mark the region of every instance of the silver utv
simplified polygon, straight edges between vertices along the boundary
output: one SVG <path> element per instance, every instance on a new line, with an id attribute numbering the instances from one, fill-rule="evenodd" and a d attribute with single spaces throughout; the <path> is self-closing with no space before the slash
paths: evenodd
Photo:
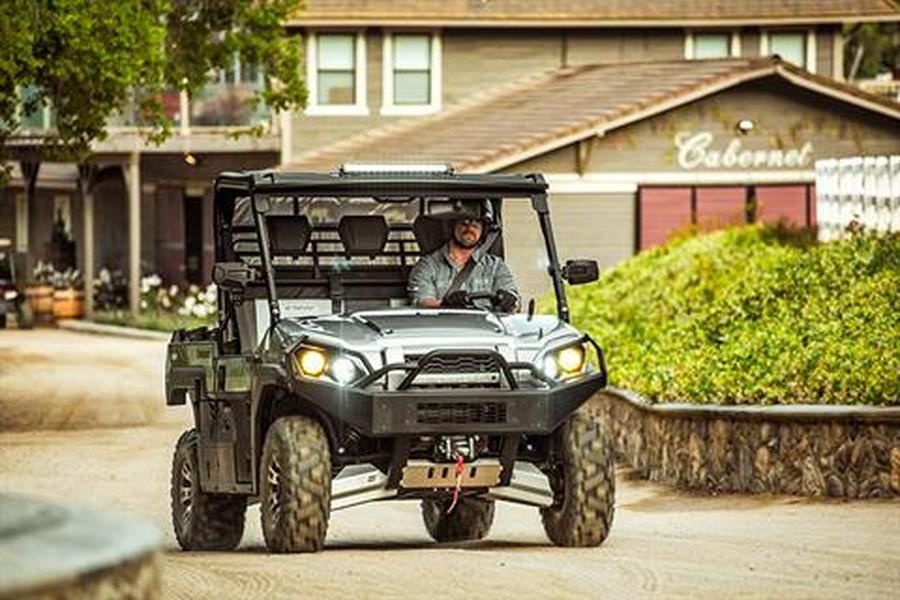
<path id="1" fill-rule="evenodd" d="M 196 424 L 177 443 L 172 470 L 172 512 L 176 536 L 183 549 L 233 549 L 241 540 L 247 503 L 259 502 L 265 543 L 272 552 L 309 552 L 323 548 L 330 512 L 363 503 L 391 499 L 420 501 L 426 530 L 438 542 L 481 539 L 489 532 L 497 499 L 539 507 L 547 537 L 561 546 L 598 546 L 610 532 L 614 505 L 613 458 L 609 436 L 585 403 L 607 383 L 603 352 L 593 340 L 570 325 L 564 285 L 596 280 L 597 264 L 579 259 L 560 267 L 552 231 L 544 179 L 538 175 L 458 175 L 447 169 L 403 168 L 347 167 L 334 174 L 226 173 L 217 178 L 215 206 L 216 258 L 213 277 L 219 287 L 219 323 L 215 328 L 175 332 L 170 343 L 166 373 L 167 404 L 192 406 Z M 454 203 L 470 200 L 490 201 L 499 217 L 503 202 L 530 201 L 544 239 L 557 314 L 535 315 L 532 301 L 524 314 L 499 314 L 486 309 L 428 309 L 411 307 L 406 293 L 409 270 L 421 256 L 435 250 L 449 238 Z M 503 256 L 502 218 L 485 235 L 486 250 Z"/>

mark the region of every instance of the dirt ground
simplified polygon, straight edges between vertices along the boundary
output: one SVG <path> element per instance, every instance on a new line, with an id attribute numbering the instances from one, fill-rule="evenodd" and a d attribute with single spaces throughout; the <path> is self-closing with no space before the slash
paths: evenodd
<path id="1" fill-rule="evenodd" d="M 392 502 L 372 504 L 334 513 L 324 552 L 314 555 L 266 555 L 255 506 L 248 511 L 247 530 L 237 553 L 184 553 L 178 549 L 169 524 L 168 478 L 172 447 L 181 431 L 189 426 L 190 414 L 184 407 L 165 409 L 161 386 L 165 343 L 114 339 L 43 330 L 34 332 L 0 332 L 0 493 L 18 492 L 92 508 L 127 511 L 155 523 L 165 535 L 164 578 L 166 598 L 420 597 L 477 598 L 664 597 L 894 598 L 900 588 L 900 558 L 896 552 L 900 531 L 900 503 L 887 501 L 847 502 L 788 497 L 698 496 L 627 478 L 625 469 L 619 472 L 616 520 L 608 540 L 598 549 L 562 549 L 551 546 L 544 536 L 536 509 L 500 503 L 492 532 L 484 542 L 436 546 L 426 535 L 416 503 Z"/>

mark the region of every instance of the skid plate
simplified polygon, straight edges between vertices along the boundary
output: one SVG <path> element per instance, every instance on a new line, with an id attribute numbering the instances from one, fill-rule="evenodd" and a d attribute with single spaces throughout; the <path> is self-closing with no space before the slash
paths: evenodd
<path id="1" fill-rule="evenodd" d="M 407 489 L 456 488 L 456 463 L 436 463 L 424 460 L 410 460 L 403 469 L 400 486 Z M 461 487 L 466 488 L 492 487 L 499 485 L 502 467 L 499 461 L 494 459 L 482 459 L 463 464 Z"/>

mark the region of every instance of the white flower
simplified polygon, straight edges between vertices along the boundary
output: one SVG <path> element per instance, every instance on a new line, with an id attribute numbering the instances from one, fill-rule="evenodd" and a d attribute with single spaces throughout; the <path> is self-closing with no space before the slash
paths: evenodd
<path id="1" fill-rule="evenodd" d="M 202 304 L 198 304 L 193 307 L 192 312 L 195 317 L 199 318 L 203 318 L 208 316 L 208 310 L 206 306 Z"/>
<path id="2" fill-rule="evenodd" d="M 184 307 L 188 309 L 189 312 L 196 304 L 196 300 L 193 296 L 189 296 L 185 299 L 184 303 Z"/>
<path id="3" fill-rule="evenodd" d="M 99 275 L 99 281 L 103 284 L 111 284 L 111 275 L 108 269 L 104 267 L 100 270 Z"/>
<path id="4" fill-rule="evenodd" d="M 169 288 L 168 292 L 169 296 L 173 298 L 177 296 L 179 292 L 179 289 L 177 285 L 173 284 Z"/>
<path id="5" fill-rule="evenodd" d="M 178 309 L 177 313 L 181 316 L 187 316 L 189 315 L 191 311 L 187 308 L 183 306 L 182 307 Z"/>

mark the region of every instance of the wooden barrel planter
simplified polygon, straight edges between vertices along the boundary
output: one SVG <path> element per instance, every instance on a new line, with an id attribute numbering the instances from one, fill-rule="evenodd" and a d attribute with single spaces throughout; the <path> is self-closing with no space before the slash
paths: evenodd
<path id="1" fill-rule="evenodd" d="M 55 320 L 70 319 L 77 319 L 83 317 L 84 313 L 84 292 L 70 288 L 65 289 L 61 289 L 53 291 L 53 316 Z"/>
<path id="2" fill-rule="evenodd" d="M 37 323 L 51 323 L 54 317 L 53 312 L 53 302 L 54 288 L 49 285 L 33 285 L 26 288 L 25 293 L 32 308 Z"/>

